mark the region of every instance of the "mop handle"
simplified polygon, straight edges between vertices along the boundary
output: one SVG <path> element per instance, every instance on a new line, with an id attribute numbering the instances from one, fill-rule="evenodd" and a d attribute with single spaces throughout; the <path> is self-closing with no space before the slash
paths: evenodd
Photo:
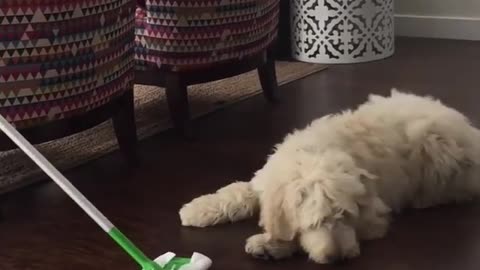
<path id="1" fill-rule="evenodd" d="M 38 150 L 34 147 L 0 114 L 0 129 L 27 155 L 66 193 L 104 230 L 107 234 L 114 226 L 100 211 L 61 174 Z"/>

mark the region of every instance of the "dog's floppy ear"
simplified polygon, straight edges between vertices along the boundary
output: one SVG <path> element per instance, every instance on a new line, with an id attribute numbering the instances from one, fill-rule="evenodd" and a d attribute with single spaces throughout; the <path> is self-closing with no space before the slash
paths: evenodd
<path id="1" fill-rule="evenodd" d="M 417 191 L 422 194 L 416 195 L 415 207 L 420 208 L 430 207 L 437 199 L 437 191 L 441 189 L 447 188 L 447 182 L 463 172 L 467 168 L 471 166 L 475 163 L 467 153 L 466 149 L 458 145 L 455 139 L 445 136 L 440 135 L 432 131 L 426 130 L 427 135 L 418 140 L 418 143 L 411 153 L 410 158 L 422 164 L 421 176 L 424 180 Z M 437 187 L 434 189 L 431 187 Z"/>
<path id="2" fill-rule="evenodd" d="M 432 178 L 449 179 L 464 168 L 472 165 L 472 162 L 465 152 L 463 148 L 459 147 L 457 143 L 451 138 L 446 138 L 436 134 L 430 134 L 425 139 L 420 149 L 419 149 L 421 157 L 425 165 L 424 169 L 425 177 Z"/>
<path id="3" fill-rule="evenodd" d="M 288 203 L 287 190 L 288 183 L 281 183 L 265 190 L 262 196 L 260 222 L 266 232 L 270 234 L 272 238 L 280 240 L 289 241 L 293 240 L 297 233 L 297 228 L 295 214 Z"/>
<path id="4" fill-rule="evenodd" d="M 416 144 L 411 154 L 411 158 L 423 164 L 423 177 L 426 179 L 435 179 L 441 181 L 448 179 L 460 172 L 465 168 L 470 166 L 474 163 L 470 157 L 467 154 L 464 148 L 458 145 L 455 139 L 447 136 L 443 136 L 437 133 L 434 128 L 432 123 L 428 121 L 418 121 L 411 124 L 407 130 L 407 134 L 411 140 Z"/>

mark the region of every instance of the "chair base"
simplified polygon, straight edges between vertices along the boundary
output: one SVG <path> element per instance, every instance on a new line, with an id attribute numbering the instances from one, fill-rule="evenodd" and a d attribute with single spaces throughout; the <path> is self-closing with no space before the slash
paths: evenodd
<path id="1" fill-rule="evenodd" d="M 118 100 L 118 108 L 114 113 L 112 117 L 112 121 L 118 144 L 120 150 L 130 165 L 135 166 L 139 165 L 139 162 L 136 150 L 137 142 L 138 140 L 136 131 L 137 131 L 135 119 L 134 96 L 133 88 L 122 95 Z"/>
<path id="2" fill-rule="evenodd" d="M 137 163 L 136 148 L 137 139 L 133 103 L 133 89 L 129 89 L 119 96 L 115 98 L 107 104 L 81 115 L 67 119 L 63 119 L 35 127 L 20 130 L 23 136 L 32 144 L 38 144 L 65 137 L 85 130 L 93 127 L 112 118 L 114 127 L 120 150 L 124 154 L 127 161 L 133 165 Z M 17 148 L 15 144 L 4 134 L 0 134 L 0 152 Z"/>
<path id="3" fill-rule="evenodd" d="M 194 130 L 191 122 L 188 98 L 188 86 L 195 84 L 218 80 L 234 76 L 257 69 L 259 77 L 265 98 L 270 102 L 274 102 L 279 99 L 278 92 L 278 86 L 275 67 L 275 57 L 273 49 L 268 49 L 256 55 L 248 57 L 242 60 L 220 64 L 209 68 L 175 72 L 176 71 L 156 71 L 152 70 L 146 71 L 138 71 L 136 75 L 136 83 L 148 85 L 153 85 L 165 88 L 171 119 L 175 130 L 181 135 L 189 139 L 193 139 Z"/>
<path id="4" fill-rule="evenodd" d="M 275 102 L 279 100 L 278 89 L 278 83 L 276 74 L 275 61 L 275 57 L 274 52 L 275 51 L 271 50 L 267 52 L 267 59 L 265 63 L 258 68 L 258 73 L 260 82 L 262 87 L 263 93 L 266 99 L 271 102 Z"/>

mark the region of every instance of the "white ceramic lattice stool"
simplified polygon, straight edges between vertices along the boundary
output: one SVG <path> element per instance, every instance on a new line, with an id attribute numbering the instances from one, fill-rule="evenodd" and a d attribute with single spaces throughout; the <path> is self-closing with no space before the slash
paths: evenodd
<path id="1" fill-rule="evenodd" d="M 300 61 L 322 63 L 352 63 L 363 62 L 381 59 L 390 56 L 394 53 L 394 0 L 291 0 L 292 53 L 294 58 Z"/>

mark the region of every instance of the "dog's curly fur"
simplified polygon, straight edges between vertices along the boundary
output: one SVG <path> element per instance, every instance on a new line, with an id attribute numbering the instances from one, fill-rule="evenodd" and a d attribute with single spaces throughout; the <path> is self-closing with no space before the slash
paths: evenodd
<path id="1" fill-rule="evenodd" d="M 389 97 L 371 95 L 368 101 L 356 110 L 328 116 L 315 120 L 306 128 L 288 135 L 250 182 L 237 182 L 221 189 L 216 193 L 200 197 L 185 205 L 179 212 L 183 225 L 201 227 L 241 220 L 260 212 L 260 223 L 265 233 L 252 236 L 247 240 L 246 251 L 257 257 L 284 258 L 301 249 L 316 263 L 328 263 L 340 258 L 351 258 L 360 254 L 359 241 L 382 238 L 388 230 L 391 214 L 406 208 L 425 208 L 441 204 L 468 201 L 480 194 L 480 131 L 473 127 L 465 116 L 430 97 L 422 97 L 393 90 Z"/>

